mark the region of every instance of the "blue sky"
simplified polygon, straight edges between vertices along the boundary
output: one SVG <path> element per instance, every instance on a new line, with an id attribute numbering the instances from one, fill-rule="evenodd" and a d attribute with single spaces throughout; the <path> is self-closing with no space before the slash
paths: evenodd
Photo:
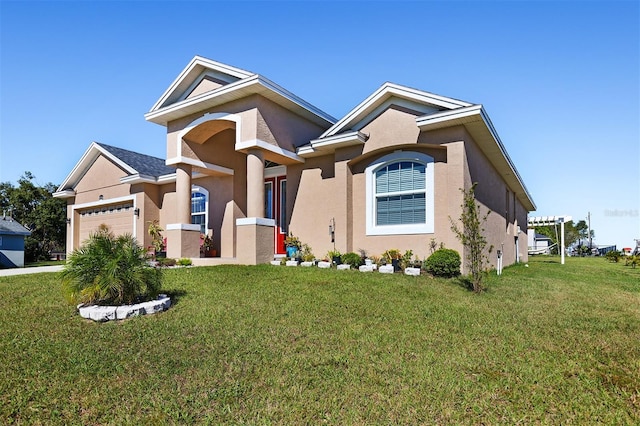
<path id="1" fill-rule="evenodd" d="M 39 183 L 61 183 L 93 140 L 165 158 L 165 128 L 145 121 L 143 116 L 195 54 L 261 74 L 339 119 L 386 81 L 484 105 L 539 210 L 530 215 L 572 215 L 575 220 L 585 219 L 589 211 L 597 243 L 629 247 L 640 234 L 640 9 L 638 1 L 565 1 L 279 2 L 130 1 L 126 2 L 0 1 L 0 181 L 15 182 L 27 170 L 35 174 Z"/>

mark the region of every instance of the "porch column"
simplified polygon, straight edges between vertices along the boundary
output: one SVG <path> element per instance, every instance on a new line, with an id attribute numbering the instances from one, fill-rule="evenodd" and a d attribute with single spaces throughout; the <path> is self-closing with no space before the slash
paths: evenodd
<path id="1" fill-rule="evenodd" d="M 192 165 L 181 163 L 177 165 L 176 172 L 176 188 L 177 204 L 176 208 L 177 216 L 177 223 L 187 224 L 191 224 L 191 183 Z"/>
<path id="2" fill-rule="evenodd" d="M 199 258 L 200 226 L 191 224 L 191 180 L 192 166 L 187 164 L 179 163 L 176 167 L 176 203 L 175 207 L 176 215 L 176 223 L 171 224 L 167 224 L 166 230 L 167 244 L 167 256 L 171 258 Z"/>
<path id="3" fill-rule="evenodd" d="M 273 259 L 274 251 L 274 234 L 275 220 L 264 218 L 264 204 L 265 198 L 264 191 L 264 162 L 263 153 L 257 149 L 250 149 L 247 154 L 247 217 L 236 219 L 237 233 L 237 259 L 240 264 L 253 264 L 266 263 Z"/>
<path id="4" fill-rule="evenodd" d="M 262 151 L 255 149 L 250 149 L 247 154 L 247 217 L 253 217 L 264 218 L 264 161 Z"/>

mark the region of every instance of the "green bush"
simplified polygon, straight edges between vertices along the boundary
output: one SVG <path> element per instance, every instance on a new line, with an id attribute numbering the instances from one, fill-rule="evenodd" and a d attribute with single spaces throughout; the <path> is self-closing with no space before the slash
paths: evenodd
<path id="1" fill-rule="evenodd" d="M 349 252 L 341 256 L 341 260 L 343 264 L 347 264 L 351 266 L 351 267 L 355 269 L 359 268 L 359 266 L 363 264 L 362 258 L 361 258 L 360 254 L 358 254 L 353 252 Z"/>
<path id="2" fill-rule="evenodd" d="M 183 266 L 191 266 L 193 262 L 192 261 L 191 259 L 187 258 L 182 258 L 177 261 L 177 262 L 178 265 Z"/>
<path id="3" fill-rule="evenodd" d="M 425 270 L 432 275 L 440 277 L 453 277 L 459 275 L 460 273 L 461 258 L 458 252 L 452 249 L 440 248 L 428 257 L 424 263 Z"/>
<path id="4" fill-rule="evenodd" d="M 616 250 L 611 250 L 613 251 L 610 251 L 605 254 L 605 258 L 609 261 L 617 264 L 622 256 L 622 252 Z"/>
<path id="5" fill-rule="evenodd" d="M 61 274 L 64 292 L 67 299 L 71 303 L 100 304 L 130 304 L 145 298 L 155 297 L 160 290 L 162 278 L 161 271 L 148 265 L 146 252 L 131 235 L 124 235 L 116 237 L 104 226 L 96 234 L 92 234 L 85 244 L 71 254 Z"/>
<path id="6" fill-rule="evenodd" d="M 176 259 L 172 258 L 157 258 L 157 260 L 160 266 L 167 267 L 171 267 L 176 265 L 177 263 Z"/>

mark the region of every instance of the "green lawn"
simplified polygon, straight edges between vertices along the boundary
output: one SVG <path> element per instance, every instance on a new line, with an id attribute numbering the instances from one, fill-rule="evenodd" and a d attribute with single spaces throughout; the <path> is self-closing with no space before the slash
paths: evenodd
<path id="1" fill-rule="evenodd" d="M 168 270 L 164 287 L 174 297 L 175 306 L 165 313 L 118 322 L 99 324 L 83 320 L 63 301 L 56 273 L 0 278 L 0 424 L 181 424 L 186 423 L 277 424 L 536 424 L 640 424 L 640 270 L 608 263 L 599 258 L 568 258 L 566 266 L 551 258 L 536 258 L 528 266 L 507 267 L 502 277 L 490 276 L 488 293 L 477 295 L 448 280 L 306 268 L 229 266 Z"/>

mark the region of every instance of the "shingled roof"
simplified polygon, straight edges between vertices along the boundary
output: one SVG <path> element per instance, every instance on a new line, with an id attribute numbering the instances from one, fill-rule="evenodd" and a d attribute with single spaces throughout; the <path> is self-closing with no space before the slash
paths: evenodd
<path id="1" fill-rule="evenodd" d="M 157 178 L 166 175 L 171 174 L 175 172 L 175 167 L 167 166 L 164 159 L 159 158 L 120 148 L 101 143 L 95 143 L 103 148 L 129 166 L 141 175 L 151 176 Z"/>
<path id="2" fill-rule="evenodd" d="M 3 216 L 0 220 L 0 234 L 9 235 L 29 235 L 32 233 L 19 223 L 10 217 Z"/>

